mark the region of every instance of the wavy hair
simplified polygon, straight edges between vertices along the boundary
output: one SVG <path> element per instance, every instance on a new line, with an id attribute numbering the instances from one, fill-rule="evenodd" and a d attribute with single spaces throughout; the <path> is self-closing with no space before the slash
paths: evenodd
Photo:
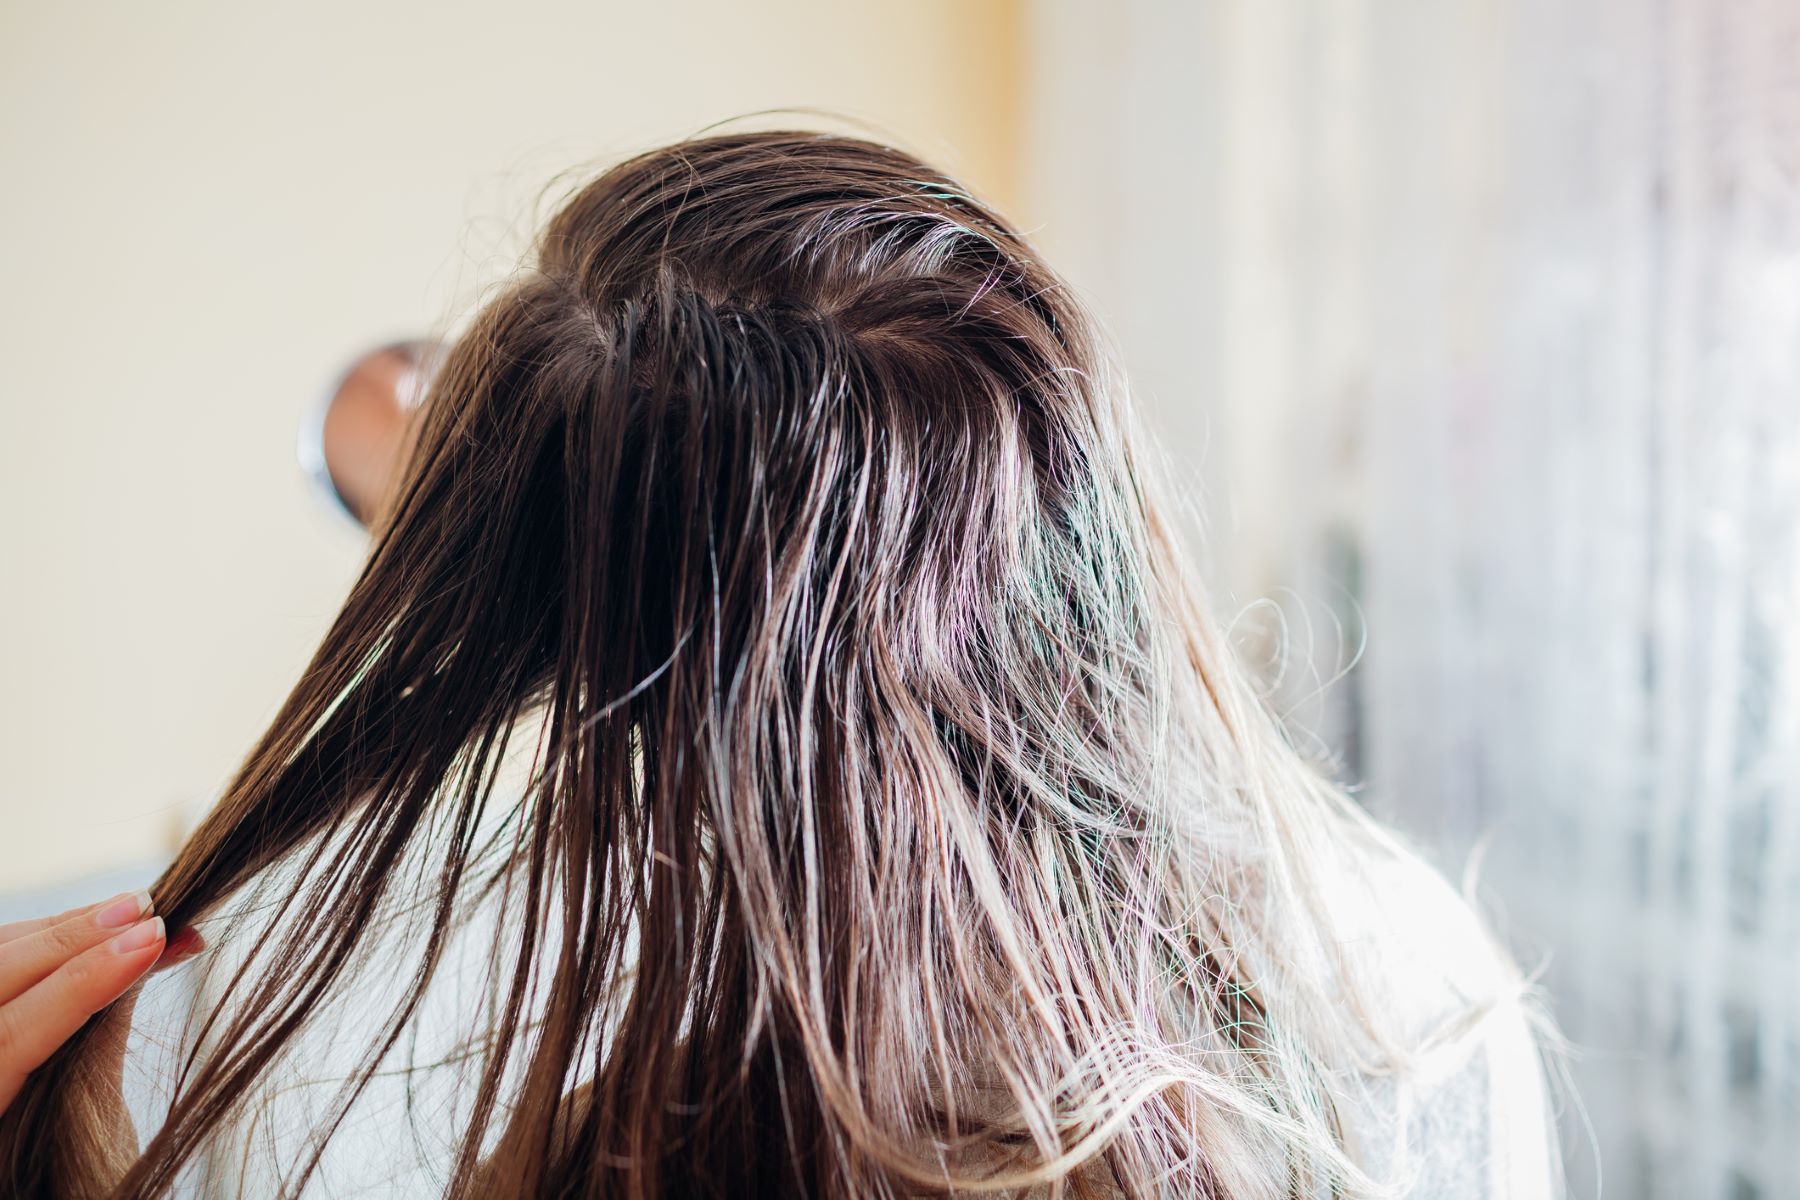
<path id="1" fill-rule="evenodd" d="M 1121 382 L 1081 305 L 1016 230 L 950 179 L 895 148 L 834 134 L 761 131 L 705 136 L 636 156 L 580 187 L 543 228 L 530 263 L 483 306 L 434 377 L 417 444 L 377 523 L 368 561 L 299 684 L 153 893 L 169 922 L 211 921 L 210 941 L 256 943 L 210 990 L 165 1121 L 140 1151 L 119 1152 L 87 1102 L 94 1024 L 63 1049 L 0 1124 L 6 1176 L 20 1196 L 162 1196 L 243 1124 L 307 1027 L 374 972 L 387 998 L 334 1032 L 367 1041 L 281 1186 L 299 1191 L 358 1093 L 403 1050 L 435 981 L 472 969 L 486 982 L 443 1192 L 453 1197 L 891 1196 L 1036 1190 L 1063 1196 L 1297 1197 L 1370 1188 L 1339 1128 L 1347 1074 L 1402 1063 L 1408 1047 L 1365 995 L 1365 968 L 1337 952 L 1327 914 L 1332 861 L 1393 852 L 1386 835 L 1290 744 L 1204 607 Z M 406 912 L 421 918 L 402 963 L 371 950 Z M 516 790 L 496 784 L 523 745 L 528 768 Z M 457 935 L 478 939 L 473 968 L 450 951 Z"/>

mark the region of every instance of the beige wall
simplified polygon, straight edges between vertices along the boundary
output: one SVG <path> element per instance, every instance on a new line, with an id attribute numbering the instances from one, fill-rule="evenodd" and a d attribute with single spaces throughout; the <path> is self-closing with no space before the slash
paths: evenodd
<path id="1" fill-rule="evenodd" d="M 744 112 L 785 105 L 823 107 L 878 123 L 1007 206 L 1015 199 L 1020 16 L 1014 0 L 910 0 L 906 3 L 384 4 L 321 3 L 287 8 L 219 3 L 0 5 L 0 374 L 6 429 L 0 440 L 0 763 L 0 891 L 157 856 L 217 791 L 294 681 L 359 563 L 361 540 L 305 487 L 294 461 L 295 428 L 342 357 L 374 340 L 440 325 L 515 261 L 536 191 L 556 170 L 606 159 Z"/>

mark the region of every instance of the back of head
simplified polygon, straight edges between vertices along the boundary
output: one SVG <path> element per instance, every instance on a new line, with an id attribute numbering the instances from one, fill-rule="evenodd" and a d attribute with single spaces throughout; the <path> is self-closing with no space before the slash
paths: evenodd
<path id="1" fill-rule="evenodd" d="M 481 310 L 434 380 L 423 429 L 358 582 L 303 680 L 155 893 L 171 922 L 213 915 L 275 873 L 285 881 L 254 968 L 218 985 L 215 1021 L 162 1127 L 115 1194 L 153 1195 L 230 1125 L 324 1001 L 367 971 L 370 930 L 424 907 L 415 970 L 378 1022 L 344 1101 L 403 1044 L 473 895 L 497 904 L 470 1102 L 448 1188 L 453 1194 L 882 1196 L 1054 1183 L 1080 1194 L 1282 1196 L 1358 1182 L 1334 1137 L 1332 1074 L 1384 1039 L 1379 1019 L 1332 1015 L 1354 973 L 1326 952 L 1308 887 L 1325 856 L 1372 834 L 1287 746 L 1207 621 L 1164 521 L 1121 394 L 1078 304 L 1017 233 L 953 182 L 894 148 L 813 133 L 740 133 L 681 143 L 625 161 L 580 190 L 543 229 L 534 263 Z M 48 1195 L 110 1186 L 98 1134 L 33 1140 L 52 1123 L 86 1128 L 79 1040 L 6 1119 L 13 1178 Z M 523 741 L 532 764 L 520 796 L 495 800 L 496 766 Z"/>

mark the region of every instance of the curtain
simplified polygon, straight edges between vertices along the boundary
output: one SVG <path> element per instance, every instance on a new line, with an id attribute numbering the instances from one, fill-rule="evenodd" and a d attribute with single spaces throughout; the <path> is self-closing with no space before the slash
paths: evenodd
<path id="1" fill-rule="evenodd" d="M 1272 696 L 1366 799 L 1455 872 L 1474 862 L 1495 919 L 1553 996 L 1582 1106 L 1563 1121 L 1574 1194 L 1733 1200 L 1800 1195 L 1800 10 L 1795 0 L 1222 0 L 1190 5 L 1042 0 L 1032 10 L 1028 226 L 1107 319 L 1138 392 L 1205 520 L 1207 563 L 1240 647 L 1272 672 Z"/>

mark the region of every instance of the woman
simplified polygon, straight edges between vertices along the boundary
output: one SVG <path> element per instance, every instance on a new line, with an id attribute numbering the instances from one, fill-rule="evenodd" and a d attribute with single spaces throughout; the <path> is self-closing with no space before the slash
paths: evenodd
<path id="1" fill-rule="evenodd" d="M 310 667 L 213 811 L 157 885 L 142 947 L 73 973 L 91 989 L 59 1005 L 44 998 L 63 971 L 5 997 L 6 1025 L 33 1029 L 8 1069 L 25 1080 L 0 1122 L 7 1175 L 19 1195 L 151 1197 L 226 1159 L 311 1026 L 358 1046 L 333 1103 L 312 1114 L 280 1184 L 302 1188 L 371 1079 L 439 1067 L 406 1050 L 449 982 L 480 976 L 480 1001 L 447 1007 L 470 1024 L 437 1189 L 452 1196 L 901 1196 L 987 1191 L 1074 1196 L 1548 1195 L 1555 1180 L 1523 981 L 1454 894 L 1291 748 L 1205 610 L 1124 395 L 1079 304 L 1015 231 L 945 176 L 887 146 L 817 133 L 740 133 L 681 143 L 631 159 L 579 190 L 545 227 L 532 263 L 447 351 L 400 478 L 375 517 L 372 555 Z M 49 1048 L 163 953 L 163 932 L 199 923 L 241 966 L 218 970 L 165 1118 L 141 1148 L 119 1129 L 116 1008 Z M 332 1005 L 362 986 L 383 996 L 353 1021 Z"/>

